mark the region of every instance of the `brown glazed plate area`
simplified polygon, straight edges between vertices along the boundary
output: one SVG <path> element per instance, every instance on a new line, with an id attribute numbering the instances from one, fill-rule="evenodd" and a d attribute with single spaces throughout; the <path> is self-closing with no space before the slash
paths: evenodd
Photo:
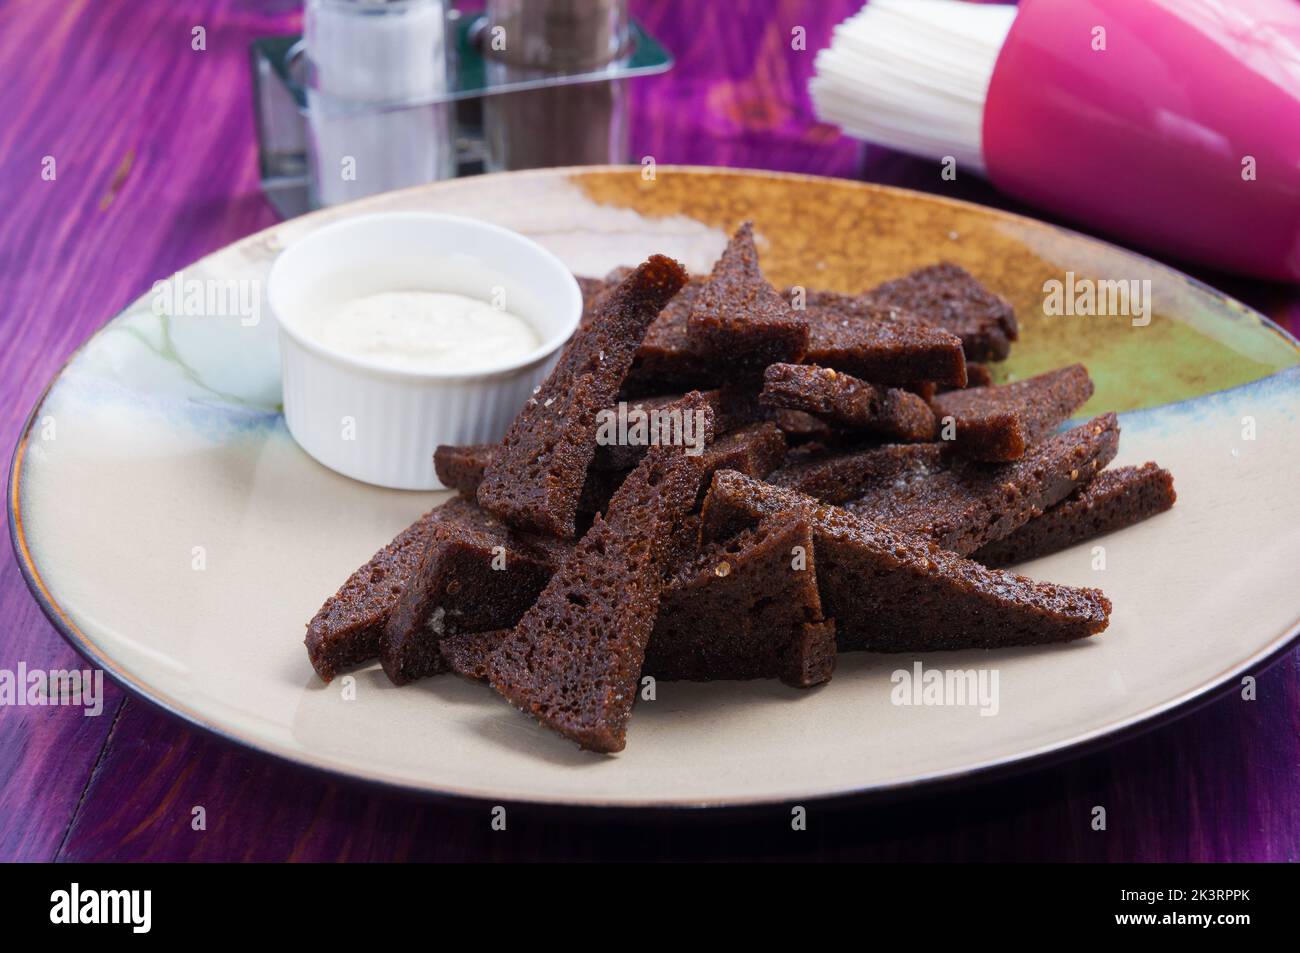
<path id="1" fill-rule="evenodd" d="M 1293 576 L 1300 554 L 1299 348 L 1258 314 L 1165 266 L 1113 246 L 1019 216 L 900 190 L 815 177 L 660 166 L 651 181 L 637 168 L 547 170 L 465 179 L 394 193 L 297 219 L 240 241 L 185 269 L 186 277 L 261 281 L 279 249 L 327 221 L 372 211 L 427 210 L 474 216 L 517 230 L 549 247 L 577 274 L 596 275 L 660 252 L 706 272 L 738 222 L 751 218 L 770 281 L 853 293 L 936 260 L 955 261 L 1014 304 L 1023 334 L 996 379 L 1024 377 L 1077 361 L 1087 365 L 1097 389 L 1079 416 L 1119 410 L 1124 435 L 1114 467 L 1156 460 L 1176 474 L 1179 503 L 1172 511 L 1105 538 L 1105 569 L 1087 544 L 1026 564 L 1028 576 L 1104 589 L 1115 605 L 1109 630 L 1100 637 L 1064 646 L 923 656 L 842 655 L 831 683 L 805 692 L 774 682 L 664 683 L 633 715 L 627 750 L 615 757 L 591 756 L 513 711 L 482 686 L 444 675 L 397 690 L 375 665 L 326 686 L 314 676 L 302 647 L 303 624 L 351 571 L 445 494 L 382 490 L 353 482 L 316 464 L 290 439 L 279 411 L 279 369 L 274 321 L 153 314 L 148 292 L 89 340 L 61 371 L 35 409 L 12 463 L 9 504 L 14 548 L 36 598 L 72 645 L 130 690 L 199 726 L 271 755 L 329 772 L 443 795 L 595 806 L 695 806 L 752 804 L 892 790 L 1022 764 L 1149 726 L 1235 685 L 1292 644 L 1300 617 Z M 1151 321 L 1045 313 L 1045 283 L 1068 278 L 1150 281 Z M 901 689 L 919 661 L 925 669 L 970 670 L 998 679 L 995 705 L 915 705 Z"/>

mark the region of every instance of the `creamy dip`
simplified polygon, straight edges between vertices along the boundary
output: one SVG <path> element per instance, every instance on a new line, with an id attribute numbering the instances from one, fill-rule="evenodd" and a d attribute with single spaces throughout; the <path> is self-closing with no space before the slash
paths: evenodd
<path id="1" fill-rule="evenodd" d="M 328 347 L 396 368 L 423 371 L 474 371 L 518 360 L 537 349 L 541 341 L 526 320 L 484 301 L 460 294 L 422 291 L 399 291 L 371 294 L 349 299 L 322 317 L 316 333 L 320 342 Z"/>

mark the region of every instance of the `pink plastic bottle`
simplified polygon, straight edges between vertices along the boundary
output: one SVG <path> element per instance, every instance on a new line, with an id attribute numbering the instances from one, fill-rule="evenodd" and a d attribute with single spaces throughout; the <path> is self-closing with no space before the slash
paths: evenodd
<path id="1" fill-rule="evenodd" d="M 1300 280 L 1300 3 L 1295 0 L 1023 0 L 992 76 L 983 118 L 983 155 L 990 179 L 1007 193 L 1158 251 L 1219 268 L 1267 278 Z"/>

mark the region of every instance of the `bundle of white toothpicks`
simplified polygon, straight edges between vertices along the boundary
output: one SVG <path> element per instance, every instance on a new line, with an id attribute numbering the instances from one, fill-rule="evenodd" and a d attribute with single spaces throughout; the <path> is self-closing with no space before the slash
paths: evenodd
<path id="1" fill-rule="evenodd" d="M 834 29 L 831 45 L 818 54 L 810 91 L 819 120 L 840 126 L 849 135 L 937 161 L 953 156 L 961 166 L 983 172 L 982 143 L 983 110 L 994 65 L 1016 15 L 1016 7 L 1004 4 L 978 4 L 954 0 L 875 0 Z"/>

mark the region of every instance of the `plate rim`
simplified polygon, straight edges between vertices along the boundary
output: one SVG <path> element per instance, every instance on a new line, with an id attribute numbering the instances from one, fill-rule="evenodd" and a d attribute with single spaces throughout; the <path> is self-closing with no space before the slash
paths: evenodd
<path id="1" fill-rule="evenodd" d="M 48 621 L 75 652 L 103 670 L 128 696 L 139 697 L 167 715 L 233 746 L 339 781 L 460 803 L 496 801 L 558 808 L 597 809 L 604 812 L 648 810 L 689 811 L 750 808 L 796 802 L 827 802 L 891 797 L 920 790 L 939 790 L 1040 768 L 1110 746 L 1171 723 L 1225 696 L 1239 676 L 1263 673 L 1300 641 L 1300 615 L 1289 627 L 1240 663 L 1159 705 L 1112 724 L 1015 754 L 990 758 L 959 769 L 922 772 L 887 782 L 797 793 L 778 798 L 765 795 L 711 799 L 622 798 L 587 800 L 557 794 L 506 798 L 482 789 L 406 781 L 312 761 L 306 752 L 269 746 L 262 740 L 240 734 L 191 710 L 179 700 L 150 688 L 107 656 L 75 625 L 44 582 L 27 543 L 21 519 L 22 466 L 30 436 L 50 392 L 81 353 L 136 302 L 139 296 L 110 316 L 70 353 L 46 382 L 21 428 L 10 462 L 6 500 L 10 542 L 24 583 Z M 1259 321 L 1261 325 L 1300 352 L 1300 341 L 1264 314 L 1199 279 L 1143 253 L 1067 227 L 974 202 L 901 187 L 826 176 L 770 170 L 664 164 L 659 171 L 830 183 L 959 206 L 995 217 L 1056 231 L 1143 260 Z M 454 187 L 462 180 L 453 179 L 382 193 L 281 221 L 207 253 L 181 269 L 192 269 L 212 257 L 262 240 L 285 225 L 316 217 L 342 217 L 375 202 Z M 496 173 L 481 178 L 530 177 L 559 178 L 587 173 L 640 172 L 638 165 L 564 166 Z M 1284 369 L 1250 382 L 1188 399 L 1196 399 L 1249 386 L 1288 371 Z"/>

